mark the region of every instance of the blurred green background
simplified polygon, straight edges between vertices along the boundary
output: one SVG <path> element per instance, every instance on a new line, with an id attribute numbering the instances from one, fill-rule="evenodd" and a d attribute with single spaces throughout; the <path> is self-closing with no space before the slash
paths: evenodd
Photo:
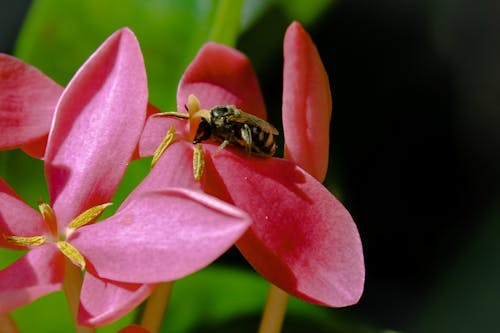
<path id="1" fill-rule="evenodd" d="M 367 272 L 365 292 L 359 304 L 348 308 L 327 309 L 292 299 L 283 332 L 380 332 L 386 330 L 410 332 L 494 332 L 500 325 L 497 302 L 500 295 L 500 17 L 500 2 L 493 0 L 470 1 L 368 0 L 298 0 L 212 1 L 208 0 L 36 1 L 2 1 L 0 5 L 0 51 L 18 56 L 39 68 L 62 85 L 66 84 L 79 66 L 109 34 L 123 26 L 129 26 L 137 35 L 143 51 L 148 72 L 151 102 L 165 110 L 174 110 L 176 85 L 184 69 L 205 41 L 214 40 L 234 45 L 249 56 L 258 74 L 271 121 L 280 125 L 282 77 L 282 40 L 285 29 L 292 20 L 299 20 L 310 33 L 317 45 L 330 77 L 334 101 L 331 162 L 326 184 L 344 203 L 355 218 L 363 240 Z M 268 287 L 235 250 L 231 250 L 209 268 L 176 283 L 170 308 L 163 327 L 165 332 L 255 332 Z M 26 157 L 20 150 L 0 153 L 0 173 L 28 203 L 36 204 L 39 198 L 47 198 L 41 162 Z M 72 330 L 63 295 L 57 292 L 13 313 L 22 331 L 68 332 Z M 148 161 L 132 163 L 124 183 L 114 201 L 119 201 L 146 174 Z M 99 332 L 113 332 L 133 320 L 134 313 Z M 0 250 L 0 268 L 13 260 L 12 254 Z"/>

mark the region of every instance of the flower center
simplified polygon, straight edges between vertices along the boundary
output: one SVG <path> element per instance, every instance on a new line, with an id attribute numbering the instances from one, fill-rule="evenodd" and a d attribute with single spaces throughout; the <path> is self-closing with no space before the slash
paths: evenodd
<path id="1" fill-rule="evenodd" d="M 190 132 L 188 136 L 188 141 L 193 141 L 195 137 L 201 118 L 207 116 L 208 110 L 200 109 L 200 103 L 196 96 L 192 95 L 188 95 L 188 100 L 185 106 L 189 114 L 177 112 L 167 112 L 155 114 L 156 117 L 170 117 L 172 116 L 189 120 L 189 124 Z M 159 159 L 170 145 L 177 139 L 174 126 L 171 126 L 165 137 L 154 153 L 151 164 L 151 168 L 154 167 Z M 199 143 L 195 145 L 193 153 L 193 175 L 196 181 L 200 180 L 203 173 L 205 163 L 204 162 L 204 156 L 202 147 Z"/>
<path id="2" fill-rule="evenodd" d="M 49 235 L 25 236 L 17 236 L 13 235 L 9 236 L 4 236 L 9 243 L 19 246 L 29 248 L 47 243 L 55 243 L 61 252 L 76 265 L 80 267 L 82 270 L 85 269 L 85 260 L 81 253 L 67 241 L 71 234 L 77 229 L 87 224 L 94 222 L 104 211 L 112 203 L 107 203 L 93 207 L 85 211 L 72 220 L 68 225 L 64 235 L 58 235 L 57 228 L 57 221 L 54 213 L 50 205 L 44 202 L 39 202 L 39 210 L 43 220 L 50 234 Z"/>

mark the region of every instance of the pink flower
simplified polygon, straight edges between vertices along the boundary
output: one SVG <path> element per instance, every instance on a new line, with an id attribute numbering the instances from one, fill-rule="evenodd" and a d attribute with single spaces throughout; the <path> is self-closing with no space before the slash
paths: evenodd
<path id="1" fill-rule="evenodd" d="M 202 190 L 244 209 L 254 219 L 251 227 L 236 244 L 251 265 L 265 278 L 287 292 L 309 302 L 337 307 L 355 304 L 362 294 L 364 282 L 364 263 L 361 243 L 357 229 L 348 211 L 317 179 L 322 180 L 326 172 L 328 157 L 329 124 L 331 109 L 331 99 L 327 77 L 315 46 L 301 26 L 295 22 L 286 31 L 284 50 L 285 66 L 284 70 L 283 117 L 286 144 L 285 155 L 287 159 L 251 157 L 241 149 L 229 146 L 215 153 L 219 143 L 204 142 L 205 169 L 200 182 L 195 181 L 191 172 L 179 172 L 170 185 Z M 191 93 L 197 96 L 203 110 L 222 104 L 232 104 L 244 111 L 265 119 L 266 114 L 263 100 L 256 77 L 247 58 L 237 50 L 209 42 L 202 48 L 181 79 L 177 95 L 178 105 L 183 105 Z M 143 156 L 151 155 L 172 124 L 177 130 L 177 136 L 183 139 L 175 142 L 166 150 L 164 159 L 175 159 L 179 170 L 191 170 L 193 151 L 192 139 L 196 124 L 192 117 L 189 121 L 171 117 L 149 117 L 141 141 L 139 151 Z"/>
<path id="2" fill-rule="evenodd" d="M 43 158 L 53 115 L 58 101 L 64 90 L 61 86 L 37 69 L 10 55 L 0 53 L 0 129 L 3 134 L 0 139 L 0 151 L 16 148 L 20 148 L 28 154 L 36 158 Z M 153 105 L 147 103 L 146 116 L 159 112 Z M 138 158 L 138 153 L 134 152 L 134 158 Z"/>
<path id="3" fill-rule="evenodd" d="M 175 176 L 177 170 L 163 168 L 161 162 L 146 178 L 139 188 L 132 193 L 113 216 L 98 223 L 92 224 L 112 197 L 136 148 L 144 124 L 147 101 L 147 82 L 143 59 L 138 43 L 133 33 L 125 28 L 113 34 L 85 63 L 70 82 L 58 101 L 47 143 L 44 161 L 51 204 L 40 204 L 41 215 L 24 203 L 4 181 L 0 178 L 0 246 L 15 249 L 27 249 L 28 253 L 0 272 L 0 313 L 7 312 L 61 288 L 65 275 L 65 257 L 78 266 L 86 269 L 80 297 L 79 323 L 90 325 L 99 325 L 115 320 L 136 306 L 150 294 L 155 283 L 177 279 L 208 265 L 231 246 L 247 230 L 250 220 L 246 214 L 220 200 L 198 191 L 164 186 L 160 189 L 156 186 L 159 178 L 169 179 Z"/>
<path id="4" fill-rule="evenodd" d="M 35 68 L 14 57 L 4 54 L 0 54 L 0 127 L 2 134 L 0 141 L 0 150 L 20 147 L 32 156 L 42 157 L 44 152 L 47 138 L 56 104 L 63 91 L 62 87 Z"/>

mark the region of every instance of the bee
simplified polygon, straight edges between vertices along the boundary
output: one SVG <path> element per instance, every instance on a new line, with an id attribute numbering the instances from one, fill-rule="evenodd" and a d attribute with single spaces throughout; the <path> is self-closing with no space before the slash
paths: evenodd
<path id="1" fill-rule="evenodd" d="M 264 157 L 269 157 L 273 156 L 276 150 L 276 143 L 275 138 L 279 133 L 274 126 L 264 120 L 250 114 L 244 112 L 232 105 L 218 105 L 209 110 L 208 112 L 201 116 L 200 122 L 193 143 L 198 143 L 210 139 L 223 142 L 217 150 L 222 150 L 226 145 L 231 144 L 243 148 L 249 153 Z"/>

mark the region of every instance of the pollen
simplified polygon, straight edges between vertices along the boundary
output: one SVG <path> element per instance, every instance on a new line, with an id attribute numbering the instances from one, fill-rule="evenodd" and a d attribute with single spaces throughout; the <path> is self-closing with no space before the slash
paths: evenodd
<path id="1" fill-rule="evenodd" d="M 76 265 L 82 269 L 80 270 L 84 270 L 86 266 L 86 263 L 84 258 L 82 254 L 74 247 L 69 243 L 65 241 L 59 241 L 58 240 L 57 245 L 61 252 Z"/>
<path id="2" fill-rule="evenodd" d="M 4 236 L 7 242 L 8 242 L 14 245 L 21 246 L 29 247 L 38 246 L 43 244 L 46 242 L 46 238 L 43 236 L 21 237 L 23 236 Z"/>
<path id="3" fill-rule="evenodd" d="M 205 161 L 204 160 L 204 155 L 202 147 L 202 145 L 198 143 L 195 147 L 193 155 L 193 171 L 194 177 L 196 181 L 200 181 L 201 178 L 204 170 Z"/>
<path id="4" fill-rule="evenodd" d="M 69 229 L 76 229 L 80 227 L 93 222 L 103 213 L 105 209 L 111 205 L 113 204 L 111 203 L 106 203 L 96 206 L 95 206 L 85 211 L 79 215 L 69 223 L 68 228 Z"/>
<path id="5" fill-rule="evenodd" d="M 165 137 L 154 153 L 151 164 L 151 168 L 153 168 L 156 164 L 159 159 L 163 154 L 165 151 L 176 139 L 174 126 L 171 126 Z"/>

